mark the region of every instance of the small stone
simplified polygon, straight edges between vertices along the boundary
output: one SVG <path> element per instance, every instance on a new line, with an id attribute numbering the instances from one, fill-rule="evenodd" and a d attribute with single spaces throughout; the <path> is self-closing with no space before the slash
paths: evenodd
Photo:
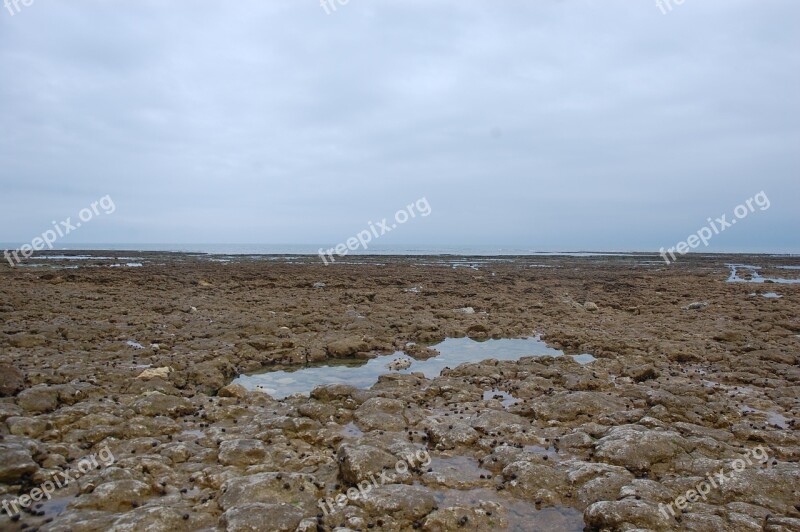
<path id="1" fill-rule="evenodd" d="M 139 379 L 147 379 L 158 378 L 167 379 L 172 369 L 171 367 L 161 367 L 157 368 L 150 368 L 146 369 L 135 378 Z"/>

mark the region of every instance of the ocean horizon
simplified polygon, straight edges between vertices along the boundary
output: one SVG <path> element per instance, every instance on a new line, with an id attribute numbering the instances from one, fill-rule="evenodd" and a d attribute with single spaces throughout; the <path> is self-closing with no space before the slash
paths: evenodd
<path id="1" fill-rule="evenodd" d="M 63 251 L 107 251 L 197 253 L 217 255 L 317 255 L 320 249 L 327 250 L 332 245 L 308 244 L 217 244 L 213 243 L 197 244 L 162 243 L 75 243 L 58 245 L 42 251 L 52 252 Z M 658 250 L 648 249 L 634 249 L 620 250 L 616 249 L 572 250 L 538 249 L 522 246 L 499 246 L 481 245 L 459 246 L 411 245 L 389 246 L 385 245 L 374 245 L 365 250 L 348 251 L 348 255 L 443 255 L 466 256 L 521 256 L 552 255 L 585 256 L 638 254 L 658 255 Z M 770 249 L 761 250 L 722 249 L 713 251 L 705 250 L 692 252 L 693 255 L 744 254 L 755 254 L 789 256 L 797 256 L 796 252 Z M 0 243 L 0 249 L 18 249 L 23 243 L 8 243 Z"/>

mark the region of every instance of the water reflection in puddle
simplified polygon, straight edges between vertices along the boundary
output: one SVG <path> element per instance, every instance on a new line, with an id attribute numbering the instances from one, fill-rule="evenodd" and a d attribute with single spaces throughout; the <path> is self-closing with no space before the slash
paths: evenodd
<path id="1" fill-rule="evenodd" d="M 750 296 L 756 296 L 760 295 L 765 298 L 771 299 L 775 299 L 782 298 L 783 296 L 774 292 L 768 292 L 766 293 L 751 293 Z"/>
<path id="2" fill-rule="evenodd" d="M 727 264 L 731 271 L 730 275 L 726 282 L 738 282 L 761 283 L 768 282 L 782 284 L 796 284 L 800 283 L 800 279 L 770 278 L 764 277 L 758 272 L 762 267 L 742 264 Z M 744 271 L 744 278 L 738 274 L 740 270 Z M 790 269 L 790 267 L 784 267 L 781 269 Z"/>
<path id="3" fill-rule="evenodd" d="M 770 411 L 761 410 L 753 408 L 746 404 L 740 405 L 740 410 L 744 415 L 753 414 L 757 414 L 765 416 L 767 420 L 767 424 L 778 428 L 785 429 L 789 428 L 789 421 L 786 417 L 779 413 Z"/>
<path id="4" fill-rule="evenodd" d="M 347 384 L 362 388 L 368 388 L 377 382 L 380 375 L 391 373 L 406 374 L 420 372 L 428 378 L 436 378 L 444 368 L 454 368 L 464 363 L 477 362 L 490 359 L 503 360 L 517 360 L 526 356 L 563 356 L 564 352 L 549 347 L 537 338 L 513 339 L 492 339 L 480 342 L 467 338 L 448 338 L 433 347 L 441 354 L 426 360 L 410 359 L 402 352 L 377 357 L 368 360 L 352 359 L 326 362 L 298 369 L 290 368 L 239 377 L 233 381 L 251 390 L 264 391 L 279 400 L 293 394 L 307 394 L 317 386 L 329 384 Z M 391 371 L 388 367 L 395 361 L 406 359 L 411 361 L 410 367 Z M 577 362 L 585 364 L 596 360 L 592 355 L 572 355 Z"/>

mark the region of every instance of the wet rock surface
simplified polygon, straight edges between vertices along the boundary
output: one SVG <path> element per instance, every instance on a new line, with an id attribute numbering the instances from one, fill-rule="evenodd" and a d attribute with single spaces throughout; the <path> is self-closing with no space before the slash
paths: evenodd
<path id="1" fill-rule="evenodd" d="M 0 512 L 1 530 L 412 530 L 778 530 L 800 530 L 800 441 L 796 422 L 800 408 L 800 284 L 781 285 L 781 298 L 752 297 L 749 283 L 726 283 L 730 263 L 758 263 L 790 276 L 791 258 L 737 257 L 688 257 L 668 267 L 647 257 L 530 257 L 474 262 L 474 268 L 454 267 L 444 259 L 359 258 L 326 268 L 310 259 L 236 259 L 221 264 L 196 255 L 146 254 L 144 267 L 131 269 L 90 266 L 53 273 L 0 265 L 0 502 L 19 507 L 18 518 Z M 387 371 L 370 390 L 337 383 L 279 401 L 230 382 L 239 374 L 330 359 L 371 357 L 407 348 L 412 357 L 446 337 L 528 337 L 536 335 L 569 354 L 591 353 L 597 360 L 582 366 L 569 357 L 526 357 L 513 361 L 488 360 L 445 369 L 438 378 Z M 21 499 L 55 479 L 63 486 L 33 500 Z M 104 449 L 113 454 L 113 462 L 102 462 Z M 696 490 L 705 481 L 710 488 L 700 496 Z M 83 467 L 92 454 L 100 462 Z"/>

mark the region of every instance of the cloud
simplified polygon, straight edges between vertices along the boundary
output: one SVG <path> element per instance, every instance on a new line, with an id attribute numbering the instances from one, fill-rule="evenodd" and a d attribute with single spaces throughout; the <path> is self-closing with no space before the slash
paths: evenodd
<path id="1" fill-rule="evenodd" d="M 75 242 L 263 242 L 334 243 L 425 195 L 435 214 L 385 237 L 385 244 L 513 244 L 542 249 L 653 249 L 674 243 L 763 189 L 774 202 L 770 210 L 714 240 L 711 248 L 800 251 L 796 197 L 800 197 L 798 103 L 800 37 L 790 23 L 800 12 L 800 7 L 788 0 L 756 4 L 739 0 L 712 3 L 688 0 L 664 16 L 653 3 L 573 1 L 490 3 L 352 0 L 328 16 L 315 0 L 287 2 L 120 3 L 84 0 L 61 4 L 37 0 L 14 15 L 0 12 L 0 79 L 0 172 L 0 241 L 24 241 L 106 193 L 114 197 L 118 212 L 73 235 Z"/>

